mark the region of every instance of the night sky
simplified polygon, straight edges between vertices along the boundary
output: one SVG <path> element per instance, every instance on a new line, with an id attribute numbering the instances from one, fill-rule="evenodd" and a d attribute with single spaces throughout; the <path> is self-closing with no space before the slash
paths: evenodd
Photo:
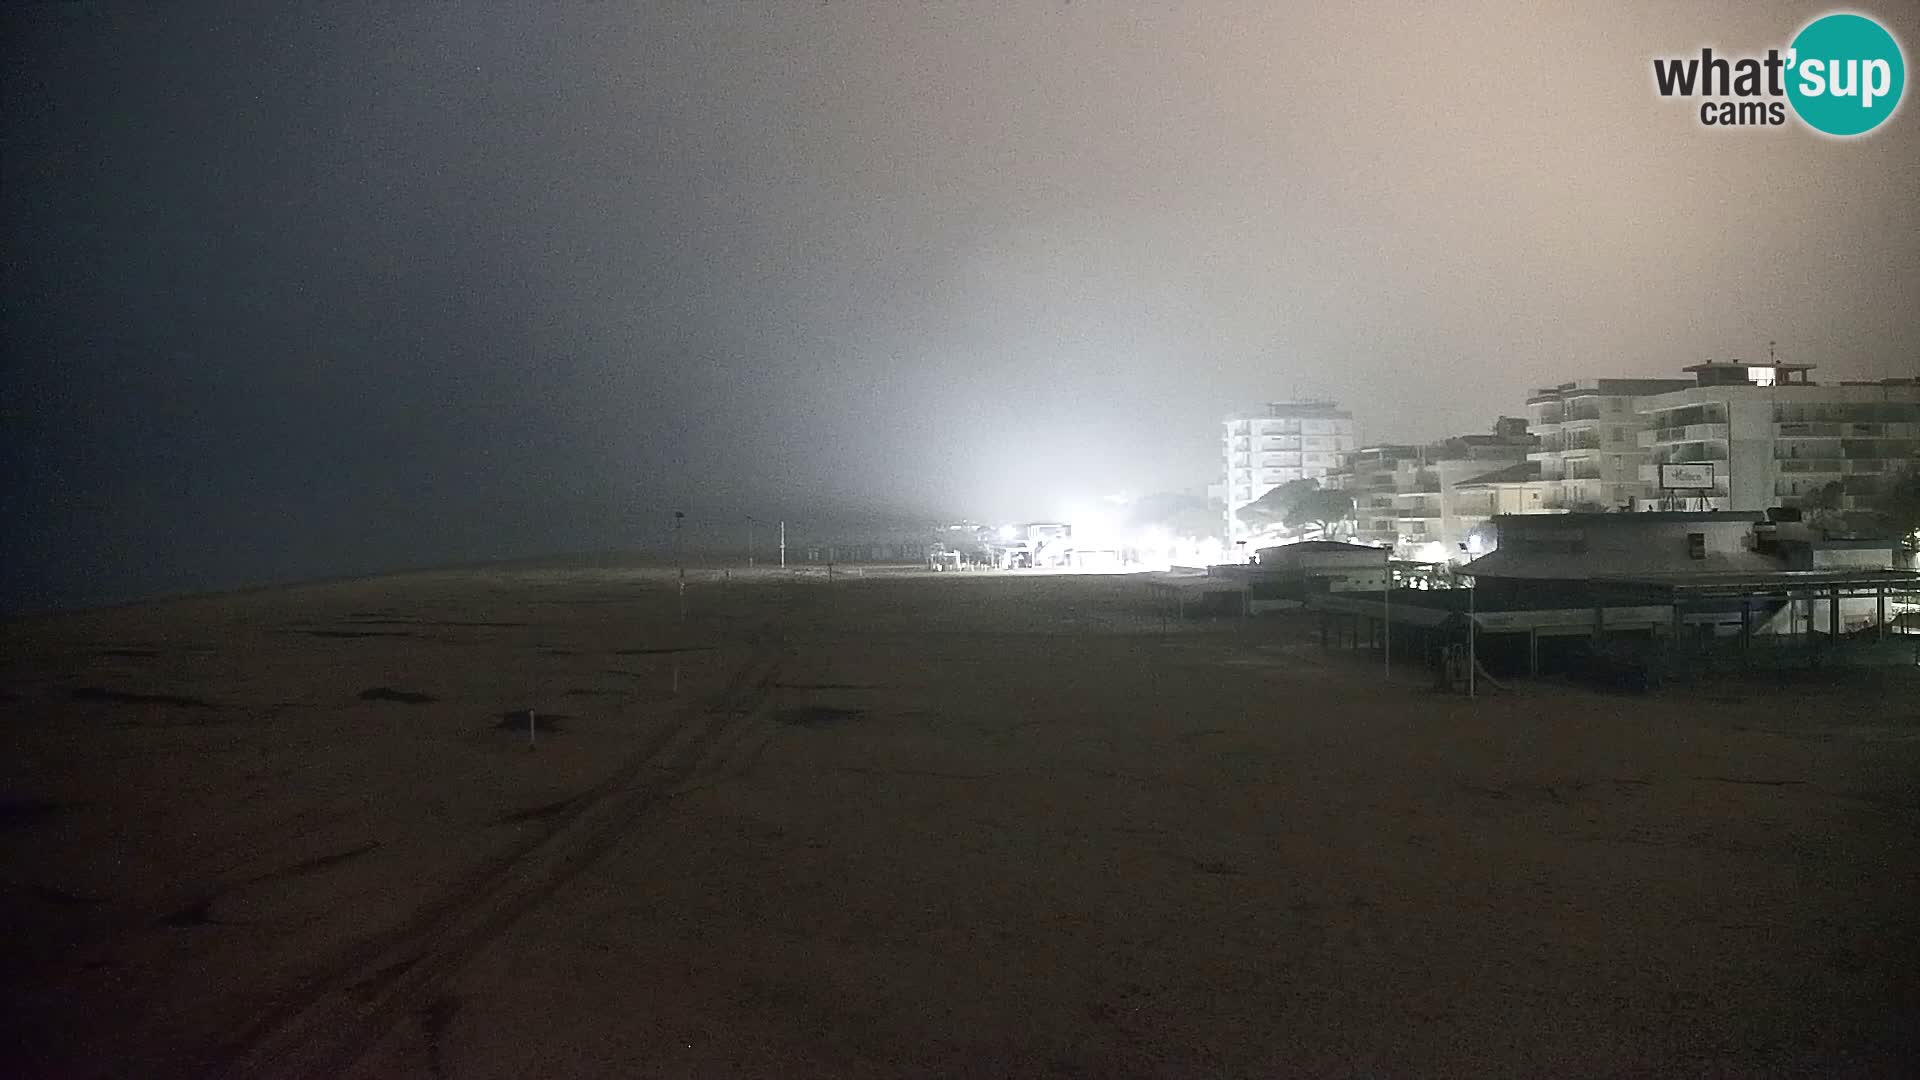
<path id="1" fill-rule="evenodd" d="M 1835 142 L 1798 127 L 1716 131 L 1652 89 L 1651 58 L 1715 49 L 1760 54 L 1827 7 L 1804 4 L 1571 5 L 1559 15 L 1521 4 L 1349 5 L 1341 15 L 1267 4 L 794 3 L 347 5 L 14 5 L 4 17 L 4 370 L 0 372 L 6 609 L 23 610 L 191 589 L 496 557 L 660 544 L 675 506 L 708 541 L 737 535 L 744 514 L 818 522 L 906 516 L 1047 517 L 1106 492 L 1200 488 L 1215 479 L 1219 417 L 1275 397 L 1332 395 L 1354 410 L 1367 440 L 1408 441 L 1485 428 L 1535 386 L 1595 375 L 1666 376 L 1701 358 L 1764 355 L 1768 340 L 1829 378 L 1907 375 L 1920 366 L 1920 120 L 1912 102 L 1870 138 Z M 1910 5 L 1876 4 L 1874 14 L 1916 55 L 1920 17 Z"/>

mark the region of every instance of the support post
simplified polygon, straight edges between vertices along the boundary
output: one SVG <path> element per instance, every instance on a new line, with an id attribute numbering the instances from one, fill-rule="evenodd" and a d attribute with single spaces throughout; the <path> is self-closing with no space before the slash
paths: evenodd
<path id="1" fill-rule="evenodd" d="M 680 620 L 684 623 L 686 611 L 686 575 L 681 541 L 682 525 L 685 516 L 684 512 L 675 510 L 674 515 L 673 548 L 677 567 L 678 589 L 678 613 Z"/>
<path id="2" fill-rule="evenodd" d="M 785 569 L 787 564 L 786 553 L 787 549 L 786 536 L 786 529 L 784 520 L 779 522 L 779 564 L 781 569 Z"/>
<path id="3" fill-rule="evenodd" d="M 1741 604 L 1740 649 L 1741 664 L 1744 668 L 1750 662 L 1749 651 L 1751 647 L 1752 635 L 1752 621 L 1751 598 L 1743 596 Z"/>
<path id="4" fill-rule="evenodd" d="M 1467 680 L 1470 701 L 1477 697 L 1477 620 L 1475 616 L 1477 589 L 1477 581 L 1469 588 L 1468 647 Z"/>
<path id="5" fill-rule="evenodd" d="M 1384 631 L 1383 654 L 1383 677 L 1391 679 L 1391 593 L 1393 582 L 1393 573 L 1391 563 L 1392 548 L 1386 548 L 1385 575 L 1383 586 L 1383 619 Z"/>

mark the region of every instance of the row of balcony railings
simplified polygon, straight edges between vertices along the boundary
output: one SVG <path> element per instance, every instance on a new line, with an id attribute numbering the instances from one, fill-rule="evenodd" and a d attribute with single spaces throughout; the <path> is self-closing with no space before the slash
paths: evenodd
<path id="1" fill-rule="evenodd" d="M 1772 411 L 1773 421 L 1781 423 L 1839 423 L 1844 424 L 1873 423 L 1920 423 L 1920 404 L 1897 402 L 1859 403 L 1823 405 L 1809 404 L 1775 404 Z"/>
<path id="2" fill-rule="evenodd" d="M 1799 458 L 1795 459 L 1776 459 L 1776 468 L 1782 473 L 1878 474 L 1898 470 L 1906 463 L 1900 462 L 1889 462 L 1883 459 Z"/>
<path id="3" fill-rule="evenodd" d="M 1707 439 L 1726 440 L 1729 427 L 1723 422 L 1696 422 L 1644 429 L 1637 433 L 1637 440 L 1641 446 L 1650 446 L 1658 443 Z"/>
<path id="4" fill-rule="evenodd" d="M 1680 444 L 1655 450 L 1651 457 L 1652 464 L 1677 464 L 1727 461 L 1729 456 L 1726 446 L 1693 443 L 1695 444 Z"/>
<path id="5" fill-rule="evenodd" d="M 1774 434 L 1781 437 L 1860 438 L 1909 438 L 1920 433 L 1920 417 L 1910 422 L 1871 423 L 1803 422 L 1779 422 L 1774 424 Z"/>
<path id="6" fill-rule="evenodd" d="M 1548 453 L 1563 453 L 1567 452 L 1599 450 L 1603 448 L 1602 440 L 1593 434 L 1583 434 L 1543 440 L 1539 450 Z"/>
<path id="7" fill-rule="evenodd" d="M 1710 403 L 1663 410 L 1655 413 L 1656 420 L 1654 427 L 1666 427 L 1705 423 L 1721 424 L 1726 422 L 1726 409 L 1724 405 Z"/>
<path id="8" fill-rule="evenodd" d="M 1776 444 L 1772 456 L 1779 460 L 1815 458 L 1834 458 L 1851 461 L 1911 461 L 1920 458 L 1912 444 L 1842 443 L 1837 446 L 1830 443 L 1808 445 Z"/>
<path id="9" fill-rule="evenodd" d="M 1856 495 L 1863 496 L 1876 494 L 1881 490 L 1883 477 L 1876 475 L 1861 475 L 1839 477 L 1840 490 L 1843 495 Z M 1827 486 L 1824 482 L 1793 481 L 1781 479 L 1774 484 L 1774 495 L 1791 497 L 1811 495 L 1814 490 Z"/>

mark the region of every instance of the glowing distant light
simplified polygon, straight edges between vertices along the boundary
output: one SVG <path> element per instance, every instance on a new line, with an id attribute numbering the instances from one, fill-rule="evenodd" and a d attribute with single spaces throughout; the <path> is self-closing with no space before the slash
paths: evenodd
<path id="1" fill-rule="evenodd" d="M 1003 541 L 1009 542 L 1015 539 L 1018 531 L 1011 525 L 1001 525 L 998 530 L 998 536 Z"/>

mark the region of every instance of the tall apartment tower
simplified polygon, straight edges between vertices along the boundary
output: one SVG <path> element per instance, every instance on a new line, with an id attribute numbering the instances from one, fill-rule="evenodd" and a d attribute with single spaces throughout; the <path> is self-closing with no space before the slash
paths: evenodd
<path id="1" fill-rule="evenodd" d="M 1344 456 L 1358 446 L 1352 414 L 1331 401 L 1270 402 L 1262 412 L 1237 415 L 1226 420 L 1223 444 L 1225 463 L 1226 509 L 1226 534 L 1228 545 L 1250 538 L 1251 531 L 1238 520 L 1238 511 L 1279 485 L 1292 480 L 1312 479 L 1324 485 L 1328 476 L 1341 467 Z"/>

